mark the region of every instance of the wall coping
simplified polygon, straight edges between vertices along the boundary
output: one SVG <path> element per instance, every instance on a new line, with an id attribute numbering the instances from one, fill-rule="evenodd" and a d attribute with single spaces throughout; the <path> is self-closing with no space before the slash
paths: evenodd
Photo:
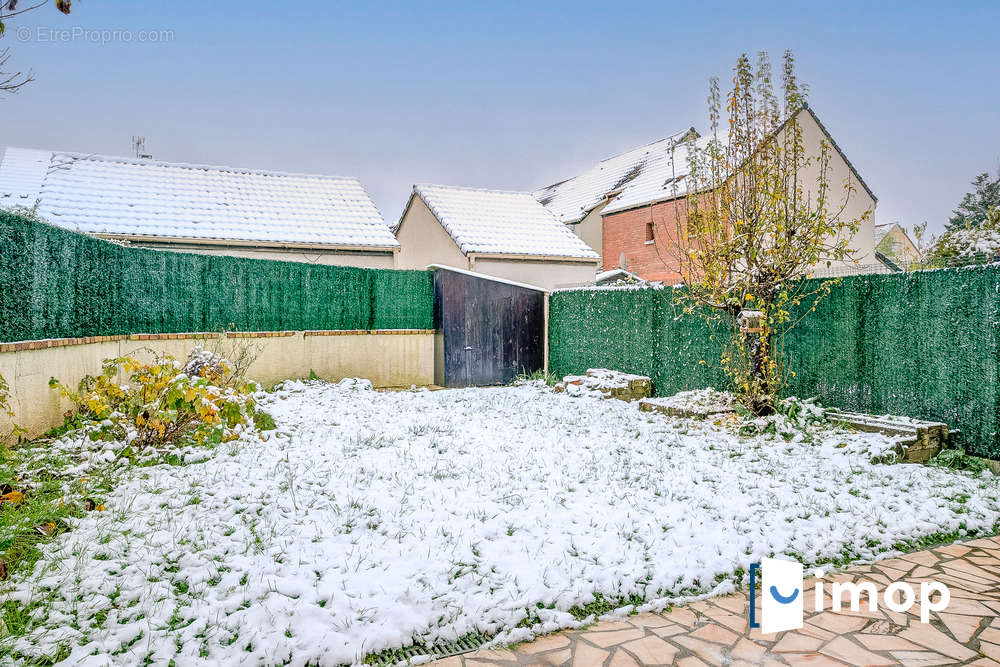
<path id="1" fill-rule="evenodd" d="M 126 341 L 148 341 L 206 339 L 216 339 L 224 336 L 230 338 L 262 338 L 289 337 L 297 335 L 299 331 L 263 331 L 261 332 L 199 332 L 177 333 L 112 335 L 49 339 L 0 343 L 0 353 L 7 353 L 91 344 Z M 382 329 L 378 330 L 309 330 L 301 332 L 303 336 L 383 335 L 433 334 L 435 330 L 419 329 Z"/>
<path id="2" fill-rule="evenodd" d="M 331 336 L 354 335 L 403 335 L 426 334 L 432 334 L 436 331 L 432 329 L 380 329 L 378 330 L 308 330 L 303 332 L 303 336 Z"/>

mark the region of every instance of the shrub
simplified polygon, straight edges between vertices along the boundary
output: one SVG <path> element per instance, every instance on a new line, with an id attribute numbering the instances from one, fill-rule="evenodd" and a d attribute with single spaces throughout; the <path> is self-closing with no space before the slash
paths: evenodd
<path id="1" fill-rule="evenodd" d="M 814 438 L 814 431 L 827 425 L 824 408 L 816 404 L 813 398 L 805 400 L 791 397 L 777 402 L 774 414 L 764 417 L 755 418 L 746 406 L 737 403 L 737 413 L 742 415 L 746 421 L 739 429 L 740 435 L 751 436 L 759 434 L 778 434 L 786 441 L 799 440 L 806 442 L 812 442 Z"/>
<path id="2" fill-rule="evenodd" d="M 931 464 L 955 470 L 963 470 L 978 474 L 985 470 L 989 467 L 985 460 L 974 456 L 969 455 L 961 448 L 953 448 L 949 449 L 943 449 L 931 460 Z"/>
<path id="3" fill-rule="evenodd" d="M 254 425 L 257 430 L 262 432 L 274 430 L 276 428 L 276 424 L 272 416 L 268 413 L 258 408 L 254 410 L 252 414 Z"/>
<path id="4" fill-rule="evenodd" d="M 4 377 L 0 374 L 0 417 L 5 417 L 12 421 L 8 431 L 0 429 L 0 446 L 4 445 L 11 439 L 18 438 L 26 432 L 23 428 L 13 422 L 15 415 L 9 403 L 10 395 L 10 389 Z"/>
<path id="5" fill-rule="evenodd" d="M 213 444 L 235 440 L 245 428 L 252 426 L 256 403 L 251 395 L 258 389 L 254 383 L 243 379 L 221 355 L 198 347 L 194 349 L 184 364 L 169 355 L 153 355 L 153 362 L 145 363 L 128 356 L 105 360 L 102 375 L 84 378 L 75 392 L 53 378 L 49 384 L 78 405 L 78 414 L 69 418 L 73 425 L 85 428 L 93 440 L 120 440 L 128 442 L 133 451 L 176 443 Z M 120 384 L 116 378 L 127 376 L 127 382 Z"/>

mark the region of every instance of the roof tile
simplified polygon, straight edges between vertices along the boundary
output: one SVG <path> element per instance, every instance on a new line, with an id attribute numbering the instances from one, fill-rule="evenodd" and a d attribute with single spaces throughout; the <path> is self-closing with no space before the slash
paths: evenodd
<path id="1" fill-rule="evenodd" d="M 71 153 L 8 148 L 0 165 L 0 208 L 38 205 L 38 215 L 52 224 L 90 234 L 257 242 L 264 244 L 299 244 L 398 248 L 398 243 L 358 179 L 285 173 Z"/>
<path id="2" fill-rule="evenodd" d="M 414 187 L 414 193 L 421 198 L 464 253 L 487 253 L 589 258 L 598 259 L 599 255 L 535 199 L 531 193 L 480 189 L 449 186 L 419 184 Z"/>
<path id="3" fill-rule="evenodd" d="M 603 160 L 578 176 L 536 191 L 533 195 L 563 223 L 572 223 L 581 220 L 591 210 L 610 197 L 610 201 L 604 212 L 621 210 L 684 193 L 684 175 L 688 172 L 687 145 L 684 140 L 693 130 L 686 130 L 649 144 Z M 708 143 L 704 138 L 698 143 Z"/>

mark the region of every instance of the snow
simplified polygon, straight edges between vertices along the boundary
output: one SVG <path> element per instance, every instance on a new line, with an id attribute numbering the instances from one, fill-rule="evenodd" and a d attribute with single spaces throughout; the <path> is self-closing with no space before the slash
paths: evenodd
<path id="1" fill-rule="evenodd" d="M 636 275 L 622 269 L 615 269 L 607 271 L 599 272 L 596 277 L 596 282 L 600 284 L 613 279 L 620 279 L 637 277 Z"/>
<path id="2" fill-rule="evenodd" d="M 679 411 L 695 415 L 707 416 L 720 413 L 731 412 L 736 409 L 737 401 L 736 397 L 728 392 L 718 391 L 711 388 L 685 391 L 666 397 L 658 397 L 642 399 L 642 403 L 649 404 L 657 407 Z"/>
<path id="3" fill-rule="evenodd" d="M 603 368 L 587 369 L 585 376 L 579 376 L 585 379 L 589 379 L 593 381 L 592 386 L 596 388 L 617 388 L 626 386 L 633 381 L 649 381 L 650 377 L 637 374 L 632 374 Z"/>
<path id="4" fill-rule="evenodd" d="M 51 154 L 47 152 L 10 147 L 6 149 L 0 164 L 0 206 L 9 207 L 18 206 L 30 209 L 35 205 L 51 161 Z"/>
<path id="5" fill-rule="evenodd" d="M 954 256 L 961 260 L 976 260 L 986 256 L 991 259 L 996 259 L 1000 254 L 1000 230 L 988 222 L 984 222 L 980 226 L 966 229 L 958 229 L 946 232 L 937 242 L 937 251 L 946 256 Z"/>
<path id="6" fill-rule="evenodd" d="M 570 291 L 574 292 L 583 291 L 616 291 L 620 290 L 624 291 L 654 289 L 664 289 L 665 287 L 662 282 L 656 282 L 644 281 L 637 283 L 616 283 L 601 285 L 593 285 L 578 287 L 557 288 L 553 290 L 553 293 Z M 672 287 L 683 287 L 683 285 L 679 284 Z"/>
<path id="7" fill-rule="evenodd" d="M 602 160 L 577 176 L 538 190 L 533 194 L 563 223 L 578 222 L 607 200 L 600 214 L 605 215 L 685 196 L 687 192 L 690 169 L 690 139 L 694 137 L 694 145 L 703 152 L 714 139 L 724 145 L 728 140 L 724 129 L 717 135 L 698 136 L 695 130 L 691 128 L 651 143 Z M 807 108 L 810 118 L 851 170 L 852 175 L 872 198 L 876 199 L 813 111 Z"/>
<path id="8" fill-rule="evenodd" d="M 558 392 L 563 391 L 573 396 L 586 395 L 607 398 L 625 398 L 630 401 L 633 396 L 630 390 L 634 389 L 648 395 L 651 387 L 651 379 L 647 376 L 632 374 L 601 368 L 587 370 L 585 375 L 575 376 L 565 376 L 562 381 L 554 385 L 554 390 Z"/>
<path id="9" fill-rule="evenodd" d="M 892 544 L 942 531 L 992 530 L 1000 514 L 996 478 L 916 465 L 871 463 L 893 445 L 884 435 L 837 431 L 829 425 L 774 429 L 780 434 L 744 436 L 714 423 L 640 413 L 635 404 L 554 393 L 540 382 L 501 388 L 377 393 L 365 380 L 333 384 L 295 381 L 262 398 L 279 427 L 261 438 L 250 434 L 213 450 L 188 450 L 190 465 L 132 468 L 105 501 L 108 511 L 76 520 L 74 529 L 49 542 L 34 574 L 8 583 L 10 599 L 53 598 L 36 612 L 36 628 L 13 647 L 25 657 L 50 655 L 62 641 L 73 645 L 65 664 L 137 664 L 147 657 L 157 664 L 340 664 L 388 647 L 449 641 L 471 632 L 500 633 L 499 642 L 579 624 L 567 610 L 601 593 L 610 598 L 640 596 L 643 609 L 660 609 L 672 601 L 733 590 L 735 571 L 765 556 L 782 555 L 813 565 L 852 553 L 864 560 L 892 554 Z M 82 471 L 96 464 L 109 445 L 68 438 L 48 446 L 76 452 Z M 540 621 L 529 628 L 516 628 L 530 609 Z"/>
<path id="10" fill-rule="evenodd" d="M 73 153 L 7 148 L 0 166 L 0 208 L 31 207 L 38 201 L 38 216 L 52 224 L 85 233 L 130 236 L 224 240 L 298 244 L 396 248 L 399 244 L 358 179 L 354 178 L 296 174 Z"/>
<path id="11" fill-rule="evenodd" d="M 576 177 L 543 188 L 533 193 L 537 200 L 545 205 L 561 223 L 579 222 L 592 210 L 610 198 L 602 214 L 618 211 L 648 203 L 683 195 L 685 191 L 685 175 L 689 172 L 687 138 L 692 130 L 684 130 L 662 139 L 603 160 Z M 708 138 L 697 139 L 700 147 L 707 145 Z"/>
<path id="12" fill-rule="evenodd" d="M 642 278 L 638 275 L 619 268 L 601 272 L 597 274 L 595 281 L 598 286 L 622 284 L 645 284 L 651 282 Z"/>
<path id="13" fill-rule="evenodd" d="M 599 259 L 599 255 L 534 199 L 531 193 L 424 184 L 414 185 L 414 196 L 419 196 L 464 253 L 527 255 Z"/>

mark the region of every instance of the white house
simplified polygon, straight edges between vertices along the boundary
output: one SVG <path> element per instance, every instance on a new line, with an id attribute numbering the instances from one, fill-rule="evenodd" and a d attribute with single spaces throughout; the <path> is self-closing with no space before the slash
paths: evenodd
<path id="1" fill-rule="evenodd" d="M 433 264 L 444 265 L 549 289 L 593 283 L 600 260 L 600 256 L 529 193 L 436 185 L 417 184 L 414 188 L 396 229 L 396 236 L 401 245 L 398 258 L 398 268 L 421 269 Z"/>
<path id="2" fill-rule="evenodd" d="M 712 138 L 699 136 L 693 127 L 654 142 L 598 162 L 582 173 L 536 191 L 535 197 L 602 257 L 603 270 L 625 269 L 646 279 L 672 283 L 681 280 L 675 257 L 686 248 L 687 240 L 678 238 L 679 222 L 684 215 L 691 139 L 703 150 Z M 831 210 L 840 211 L 841 220 L 863 220 L 849 241 L 851 260 L 834 262 L 831 267 L 820 265 L 812 272 L 816 275 L 837 275 L 864 272 L 884 272 L 892 270 L 876 254 L 873 215 L 878 200 L 813 110 L 805 106 L 793 116 L 800 130 L 803 149 L 807 155 L 819 157 L 828 146 L 827 178 L 831 189 Z M 817 159 L 802 174 L 805 194 L 813 196 L 819 176 Z M 849 196 L 841 188 L 846 185 L 851 187 Z"/>
<path id="3" fill-rule="evenodd" d="M 72 230 L 150 248 L 245 257 L 393 269 L 399 243 L 357 178 L 309 175 L 62 152 L 7 148 L 0 164 L 0 209 L 30 210 L 49 223 Z"/>
<path id="4" fill-rule="evenodd" d="M 876 224 L 874 229 L 876 249 L 894 263 L 902 267 L 908 266 L 920 260 L 920 254 L 919 250 L 906 231 L 899 223 Z"/>

